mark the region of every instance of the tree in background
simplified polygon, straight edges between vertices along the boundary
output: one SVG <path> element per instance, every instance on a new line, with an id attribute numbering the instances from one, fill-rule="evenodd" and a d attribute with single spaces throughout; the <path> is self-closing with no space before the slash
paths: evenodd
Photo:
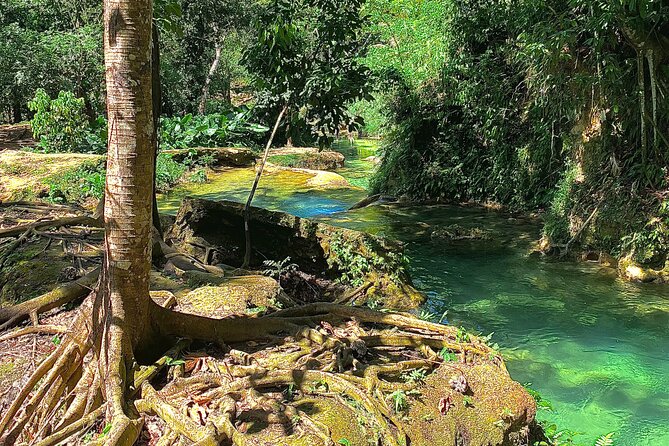
<path id="1" fill-rule="evenodd" d="M 27 104 L 39 87 L 55 98 L 61 90 L 68 91 L 85 100 L 87 116 L 93 120 L 102 108 L 103 72 L 101 50 L 101 29 L 98 24 L 101 13 L 101 2 L 92 0 L 79 1 L 73 4 L 64 0 L 39 0 L 35 1 L 19 0 L 6 0 L 0 9 L 0 120 L 16 122 L 26 119 L 28 113 Z"/>
<path id="2" fill-rule="evenodd" d="M 360 13 L 364 0 L 319 0 L 308 2 L 297 0 L 275 0 L 263 14 L 257 24 L 257 37 L 245 52 L 243 62 L 256 82 L 258 101 L 256 107 L 270 119 L 286 106 L 286 124 L 283 130 L 285 140 L 291 143 L 308 145 L 315 141 L 322 146 L 330 144 L 333 135 L 342 127 L 353 129 L 361 123 L 359 119 L 348 112 L 348 106 L 359 99 L 371 99 L 370 70 L 359 61 L 366 51 L 366 38 L 361 31 L 366 18 Z"/>
<path id="3" fill-rule="evenodd" d="M 237 0 L 228 2 L 209 0 L 186 1 L 176 0 L 180 13 L 174 23 L 178 28 L 178 32 L 168 33 L 164 36 L 163 45 L 162 73 L 165 93 L 164 103 L 167 114 L 204 113 L 208 111 L 227 111 L 231 108 L 233 84 L 246 76 L 245 70 L 239 65 L 242 49 L 251 38 L 251 24 L 259 9 L 258 2 Z"/>

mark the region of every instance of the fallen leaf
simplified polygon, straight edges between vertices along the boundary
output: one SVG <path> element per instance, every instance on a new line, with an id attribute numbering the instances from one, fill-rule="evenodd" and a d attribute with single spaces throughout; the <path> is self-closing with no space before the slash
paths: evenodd
<path id="1" fill-rule="evenodd" d="M 445 398 L 441 398 L 439 401 L 438 407 L 439 411 L 442 415 L 446 415 L 453 406 L 451 397 L 449 394 L 449 396 Z"/>

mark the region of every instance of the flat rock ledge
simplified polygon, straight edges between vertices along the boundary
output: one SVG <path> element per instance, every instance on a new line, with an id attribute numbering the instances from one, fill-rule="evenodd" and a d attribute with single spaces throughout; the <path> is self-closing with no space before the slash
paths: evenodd
<path id="1" fill-rule="evenodd" d="M 198 147 L 194 148 L 169 150 L 162 151 L 161 153 L 168 154 L 177 162 L 182 162 L 189 157 L 200 158 L 204 156 L 209 156 L 213 157 L 213 167 L 248 167 L 254 165 L 256 157 L 253 151 L 247 148 L 225 147 L 215 147 L 211 148 L 203 147 Z"/>

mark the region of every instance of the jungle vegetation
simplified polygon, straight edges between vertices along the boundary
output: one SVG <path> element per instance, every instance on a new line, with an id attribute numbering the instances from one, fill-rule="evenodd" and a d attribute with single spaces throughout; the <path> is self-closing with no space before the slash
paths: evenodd
<path id="1" fill-rule="evenodd" d="M 386 135 L 384 159 L 374 182 L 375 191 L 405 194 L 416 200 L 495 202 L 516 210 L 544 210 L 546 242 L 564 255 L 572 247 L 608 251 L 620 257 L 629 256 L 638 262 L 663 265 L 669 246 L 668 200 L 669 174 L 669 111 L 667 93 L 669 74 L 669 5 L 657 0 L 484 1 L 472 0 L 432 0 L 423 2 L 369 2 L 367 7 L 373 19 L 371 29 L 387 43 L 371 49 L 365 61 L 386 81 L 371 110 L 384 110 Z"/>
<path id="2" fill-rule="evenodd" d="M 403 195 L 416 202 L 491 202 L 522 212 L 543 211 L 546 247 L 564 254 L 577 247 L 602 250 L 652 266 L 665 264 L 669 250 L 669 81 L 669 6 L 659 0 L 423 0 L 274 0 L 270 1 L 98 0 L 6 0 L 0 12 L 0 122 L 29 122 L 43 152 L 107 153 L 105 173 L 99 165 L 83 168 L 91 196 L 101 199 L 101 211 L 90 217 L 66 217 L 53 225 L 89 224 L 103 229 L 103 260 L 98 269 L 39 298 L 0 309 L 2 331 L 31 318 L 35 325 L 7 335 L 11 338 L 42 331 L 63 334 L 65 339 L 36 369 L 0 418 L 0 442 L 40 440 L 40 445 L 58 444 L 96 423 L 102 430 L 93 444 L 132 445 L 141 434 L 144 413 L 157 416 L 172 429 L 169 445 L 181 435 L 197 444 L 247 443 L 235 424 L 235 398 L 245 391 L 261 401 L 253 386 L 309 393 L 329 393 L 331 388 L 367 410 L 387 444 L 406 444 L 407 437 L 397 416 L 409 408 L 408 396 L 436 365 L 458 358 L 503 368 L 500 355 L 479 338 L 459 330 L 402 314 L 329 303 L 298 306 L 267 316 L 219 319 L 174 311 L 153 301 L 149 292 L 153 258 L 180 259 L 199 273 L 212 274 L 212 267 L 170 249 L 161 238 L 155 203 L 155 191 L 183 173 L 183 167 L 158 151 L 206 145 L 261 145 L 275 122 L 276 144 L 329 145 L 341 132 L 383 135 L 382 159 L 371 192 Z M 296 360 L 322 367 L 308 370 L 261 369 L 243 361 L 216 366 L 217 375 L 175 380 L 157 391 L 151 382 L 163 368 L 181 365 L 174 360 L 190 341 L 229 344 L 277 338 L 302 326 L 288 348 Z M 359 334 L 372 347 L 408 347 L 413 359 L 389 367 L 352 362 Z M 203 387 L 218 395 L 210 422 L 199 425 L 165 401 L 176 394 L 203 396 Z M 38 325 L 38 314 L 76 300 L 81 303 L 69 329 Z M 40 220 L 33 226 L 2 229 L 10 250 L 48 223 Z M 310 433 L 330 440 L 328 431 L 288 408 L 293 424 L 305 423 Z M 393 391 L 377 374 L 393 375 L 406 370 L 402 389 Z M 464 396 L 469 386 L 463 375 L 449 385 Z M 335 372 L 359 363 L 365 376 Z M 511 427 L 512 411 L 506 408 L 497 424 Z M 453 407 L 450 397 L 438 400 L 441 416 Z M 326 316 L 342 326 L 315 330 Z M 337 339 L 321 332 L 347 330 Z M 285 353 L 270 343 L 271 354 Z M 362 266 L 348 261 L 349 272 Z M 333 251 L 347 252 L 334 242 Z M 293 364 L 288 356 L 276 362 Z"/>

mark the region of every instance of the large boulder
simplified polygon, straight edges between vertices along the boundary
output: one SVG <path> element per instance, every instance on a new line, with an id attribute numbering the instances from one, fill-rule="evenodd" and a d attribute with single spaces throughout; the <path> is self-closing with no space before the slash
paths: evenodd
<path id="1" fill-rule="evenodd" d="M 250 214 L 250 223 L 253 249 L 252 266 L 259 267 L 265 259 L 280 261 L 289 257 L 302 271 L 318 276 L 340 281 L 361 289 L 357 304 L 372 299 L 389 307 L 406 309 L 418 307 L 424 300 L 424 296 L 413 288 L 404 264 L 403 247 L 399 242 L 348 229 L 340 228 L 280 212 L 252 207 Z M 241 265 L 244 253 L 245 239 L 242 204 L 226 201 L 217 202 L 187 197 L 183 202 L 168 236 L 177 249 L 210 264 Z"/>
<path id="2" fill-rule="evenodd" d="M 277 299 L 281 294 L 281 290 L 276 280 L 266 276 L 247 275 L 245 276 L 212 278 L 197 288 L 184 295 L 177 297 L 178 309 L 184 312 L 208 317 L 221 318 L 234 314 L 246 313 L 248 310 L 275 307 L 279 304 Z M 189 277 L 189 281 L 194 280 Z"/>
<path id="3" fill-rule="evenodd" d="M 510 445 L 517 446 L 533 444 L 528 441 L 533 437 L 534 422 L 536 413 L 536 402 L 520 384 L 512 380 L 504 367 L 487 362 L 476 364 L 465 364 L 453 362 L 445 362 L 432 374 L 428 376 L 420 391 L 420 397 L 411 402 L 404 422 L 413 446 L 452 445 Z"/>

